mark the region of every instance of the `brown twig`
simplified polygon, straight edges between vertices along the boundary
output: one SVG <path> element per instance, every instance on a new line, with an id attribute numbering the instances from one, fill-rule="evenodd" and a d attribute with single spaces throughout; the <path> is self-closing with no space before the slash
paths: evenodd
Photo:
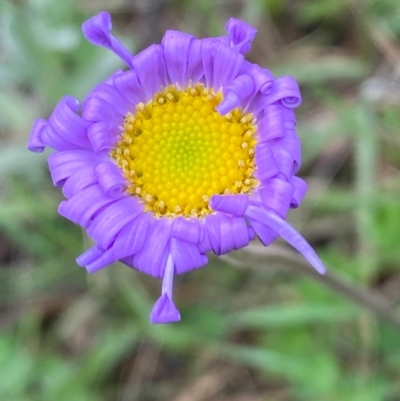
<path id="1" fill-rule="evenodd" d="M 239 252 L 222 257 L 238 267 L 251 268 L 257 268 L 275 263 L 279 267 L 292 273 L 307 276 L 319 282 L 363 308 L 373 313 L 382 320 L 387 322 L 393 327 L 400 331 L 400 318 L 396 312 L 391 306 L 391 301 L 375 291 L 370 289 L 359 287 L 340 277 L 335 273 L 329 269 L 325 275 L 321 275 L 314 270 L 301 256 L 290 250 L 280 245 L 274 245 L 264 248 L 259 245 L 253 245 Z"/>

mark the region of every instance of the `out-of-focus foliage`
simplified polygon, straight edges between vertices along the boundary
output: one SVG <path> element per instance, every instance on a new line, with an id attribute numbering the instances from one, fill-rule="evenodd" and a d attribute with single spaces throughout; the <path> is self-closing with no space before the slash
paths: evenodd
<path id="1" fill-rule="evenodd" d="M 400 104 L 398 71 L 400 64 L 400 2 L 396 0 L 251 0 L 186 1 L 134 0 L 107 2 L 90 0 L 0 0 L 0 401 L 130 401 L 134 400 L 213 401 L 235 400 L 303 401 L 396 401 L 400 399 L 400 366 L 399 321 L 395 311 L 400 292 L 400 174 Z M 24 149 L 33 119 L 48 116 L 61 95 L 70 94 L 82 100 L 90 88 L 123 65 L 113 54 L 84 42 L 80 29 L 82 21 L 103 8 L 114 13 L 114 29 L 132 51 L 161 40 L 164 29 L 183 29 L 199 36 L 222 34 L 225 21 L 231 16 L 247 20 L 260 30 L 249 58 L 279 74 L 293 74 L 301 84 L 304 102 L 299 111 L 299 132 L 303 141 L 304 166 L 302 172 L 311 188 L 303 206 L 289 217 L 313 244 L 331 271 L 325 279 L 307 275 L 303 260 L 278 241 L 265 251 L 255 243 L 246 250 L 221 259 L 212 258 L 209 266 L 177 279 L 176 300 L 182 311 L 182 323 L 168 326 L 151 326 L 147 319 L 160 284 L 120 264 L 90 276 L 76 266 L 75 257 L 91 244 L 80 230 L 56 214 L 62 194 L 52 187 L 46 168 L 46 155 L 31 154 Z"/>

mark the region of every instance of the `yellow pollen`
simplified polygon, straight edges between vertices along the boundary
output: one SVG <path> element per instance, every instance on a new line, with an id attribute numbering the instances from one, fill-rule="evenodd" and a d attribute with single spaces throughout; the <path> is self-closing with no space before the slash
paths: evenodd
<path id="1" fill-rule="evenodd" d="M 137 196 L 145 205 L 145 210 L 150 211 L 157 217 L 167 216 L 202 217 L 212 212 L 209 203 L 212 196 L 218 194 L 239 194 L 250 193 L 259 183 L 254 177 L 255 166 L 254 155 L 256 143 L 256 121 L 252 114 L 246 113 L 237 108 L 223 116 L 216 111 L 216 106 L 223 100 L 222 92 L 216 92 L 199 84 L 191 85 L 184 89 L 172 85 L 157 94 L 147 104 L 139 103 L 134 113 L 127 113 L 123 127 L 121 139 L 111 152 L 111 156 L 123 171 L 129 184 L 127 192 L 133 196 Z"/>

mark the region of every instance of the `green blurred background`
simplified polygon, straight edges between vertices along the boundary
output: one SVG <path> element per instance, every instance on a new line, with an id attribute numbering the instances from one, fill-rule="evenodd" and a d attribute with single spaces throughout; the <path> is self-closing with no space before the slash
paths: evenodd
<path id="1" fill-rule="evenodd" d="M 330 401 L 400 401 L 400 318 L 396 311 L 400 297 L 400 132 L 400 0 L 168 0 L 0 0 L 0 401 L 8 401 Z M 103 9 L 113 13 L 114 32 L 135 53 L 151 43 L 159 43 L 166 29 L 180 29 L 201 37 L 222 34 L 226 20 L 232 16 L 246 20 L 260 30 L 248 59 L 272 70 L 275 75 L 291 74 L 299 80 L 305 102 L 297 112 L 304 159 L 301 175 L 309 181 L 309 192 L 301 208 L 290 213 L 289 220 L 309 240 L 329 268 L 328 276 L 317 276 L 298 254 L 280 240 L 265 249 L 255 242 L 245 249 L 220 258 L 212 257 L 208 266 L 176 279 L 175 297 L 182 314 L 182 323 L 166 326 L 151 326 L 147 317 L 159 293 L 160 282 L 118 264 L 90 276 L 77 266 L 74 258 L 91 244 L 82 230 L 56 214 L 62 191 L 52 188 L 45 155 L 31 154 L 25 148 L 33 119 L 47 117 L 61 96 L 68 93 L 82 99 L 89 89 L 122 65 L 116 55 L 86 43 L 79 28 L 84 20 Z"/>

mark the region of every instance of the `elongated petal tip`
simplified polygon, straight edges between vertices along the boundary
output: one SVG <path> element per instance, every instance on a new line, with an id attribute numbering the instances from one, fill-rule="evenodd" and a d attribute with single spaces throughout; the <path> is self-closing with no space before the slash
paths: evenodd
<path id="1" fill-rule="evenodd" d="M 46 145 L 42 139 L 41 134 L 43 130 L 47 125 L 48 123 L 46 120 L 42 119 L 38 119 L 34 122 L 27 147 L 30 151 L 38 153 L 42 153 L 43 152 Z"/>
<path id="2" fill-rule="evenodd" d="M 110 32 L 112 28 L 111 15 L 107 12 L 101 12 L 83 23 L 82 28 L 83 33 L 87 40 L 92 43 L 99 46 L 103 46 L 109 48 L 112 46 L 110 38 Z"/>
<path id="3" fill-rule="evenodd" d="M 180 321 L 181 317 L 179 312 L 172 301 L 167 294 L 163 294 L 157 301 L 154 306 L 150 315 L 150 322 L 154 324 L 164 324 L 176 322 Z"/>

